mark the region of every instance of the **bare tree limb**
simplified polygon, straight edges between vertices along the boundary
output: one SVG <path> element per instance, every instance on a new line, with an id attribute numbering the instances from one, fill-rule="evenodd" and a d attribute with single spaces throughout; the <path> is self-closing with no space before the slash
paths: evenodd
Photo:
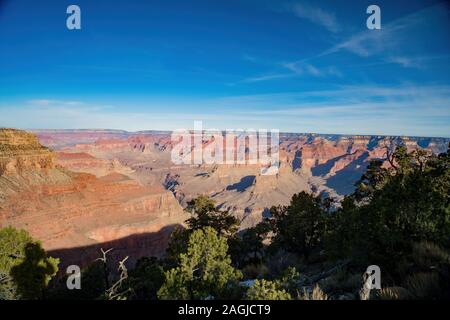
<path id="1" fill-rule="evenodd" d="M 119 280 L 114 283 L 106 292 L 108 300 L 114 300 L 121 297 L 122 296 L 126 293 L 130 291 L 132 290 L 129 288 L 123 291 L 119 291 L 122 286 L 124 280 L 125 281 L 128 277 L 128 273 L 127 269 L 125 265 L 125 261 L 130 257 L 126 256 L 123 260 L 119 261 L 119 265 L 118 270 L 120 273 Z"/>
<path id="2" fill-rule="evenodd" d="M 384 146 L 384 147 L 386 151 L 385 155 L 387 160 L 391 166 L 393 168 L 397 171 L 398 167 L 395 163 L 394 155 L 396 147 L 396 145 L 393 138 L 391 136 L 389 139 L 389 144 Z"/>
<path id="3" fill-rule="evenodd" d="M 102 257 L 96 259 L 95 261 L 98 261 L 99 260 L 103 262 L 104 263 L 106 263 L 107 259 L 106 255 L 108 255 L 106 254 L 113 250 L 113 248 L 107 249 L 109 250 L 104 251 L 103 248 L 100 248 L 100 249 L 102 253 Z"/>

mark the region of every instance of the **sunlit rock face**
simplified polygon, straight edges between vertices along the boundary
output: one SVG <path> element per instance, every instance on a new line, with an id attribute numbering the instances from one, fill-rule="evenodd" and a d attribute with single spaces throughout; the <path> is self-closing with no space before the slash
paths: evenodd
<path id="1" fill-rule="evenodd" d="M 34 135 L 26 132 L 13 129 L 0 129 L 0 176 L 2 175 L 19 174 L 25 171 L 36 169 L 50 169 L 54 167 L 53 159 L 53 155 L 48 148 L 42 146 Z"/>
<path id="2" fill-rule="evenodd" d="M 130 255 L 134 259 L 146 255 L 160 255 L 164 252 L 171 229 L 185 221 L 187 216 L 171 192 L 158 185 L 143 185 L 125 174 L 114 172 L 114 164 L 86 155 L 63 155 L 58 157 L 47 148 L 42 146 L 34 135 L 19 130 L 0 129 L 0 161 L 2 169 L 0 179 L 0 227 L 11 226 L 26 229 L 34 237 L 42 241 L 45 249 L 56 252 L 67 261 L 83 264 L 88 263 L 98 255 L 99 248 L 113 245 L 115 256 Z M 63 167 L 64 161 L 83 161 L 82 166 L 100 168 L 103 174 L 95 175 L 90 173 L 74 172 Z M 132 172 L 121 167 L 117 165 L 124 172 Z"/>

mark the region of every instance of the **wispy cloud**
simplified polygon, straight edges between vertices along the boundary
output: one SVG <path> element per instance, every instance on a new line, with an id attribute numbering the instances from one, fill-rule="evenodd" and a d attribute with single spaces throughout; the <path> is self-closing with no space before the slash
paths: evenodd
<path id="1" fill-rule="evenodd" d="M 382 23 L 382 30 L 368 30 L 365 26 L 361 32 L 348 36 L 320 53 L 294 61 L 269 63 L 265 60 L 264 65 L 272 68 L 271 72 L 258 74 L 239 81 L 233 84 L 259 82 L 298 77 L 337 77 L 342 78 L 347 72 L 340 71 L 356 67 L 360 68 L 381 65 L 394 64 L 404 68 L 419 69 L 425 69 L 431 60 L 444 58 L 448 60 L 448 55 L 430 57 L 421 39 L 424 35 L 416 39 L 410 35 L 422 32 L 430 22 L 445 19 L 448 11 L 444 4 L 439 3 L 401 17 L 387 23 Z M 305 4 L 289 4 L 288 9 L 299 17 L 312 20 L 316 23 L 334 30 L 340 29 L 333 14 L 316 7 Z M 371 62 L 361 65 L 355 65 L 349 64 L 338 67 L 329 64 L 329 59 L 320 59 L 326 56 L 344 51 L 352 53 L 362 57 L 372 57 Z M 252 57 L 243 56 L 245 60 L 255 63 L 261 63 Z M 434 32 L 430 28 L 425 32 Z"/>
<path id="2" fill-rule="evenodd" d="M 80 101 L 62 100 L 40 99 L 35 99 L 33 100 L 29 100 L 28 103 L 32 105 L 41 106 L 59 105 L 70 106 L 78 106 L 83 104 L 84 103 Z"/>
<path id="3" fill-rule="evenodd" d="M 445 13 L 448 9 L 441 3 L 440 3 L 396 19 L 388 23 L 383 24 L 381 30 L 370 30 L 366 29 L 347 38 L 321 53 L 318 57 L 345 50 L 351 52 L 360 56 L 367 57 L 388 52 L 393 52 L 400 51 L 404 48 L 409 48 L 414 39 L 410 36 L 417 33 L 433 20 L 446 18 Z"/>
<path id="4" fill-rule="evenodd" d="M 288 10 L 300 18 L 305 19 L 313 23 L 321 26 L 334 33 L 339 32 L 341 28 L 336 19 L 334 13 L 328 12 L 318 7 L 311 6 L 306 4 L 296 3 L 298 4 L 293 4 L 288 6 Z"/>
<path id="5" fill-rule="evenodd" d="M 448 55 L 444 55 L 440 56 L 425 56 L 415 57 L 395 56 L 391 56 L 386 58 L 385 61 L 387 63 L 392 63 L 400 65 L 406 68 L 410 68 L 423 69 L 427 64 L 433 60 L 440 60 L 444 59 L 448 60 L 450 56 Z"/>
<path id="6" fill-rule="evenodd" d="M 245 115 L 253 114 L 286 122 L 297 120 L 299 125 L 311 128 L 313 132 L 393 135 L 429 136 L 441 136 L 450 137 L 450 131 L 447 124 L 450 120 L 450 86 L 395 86 L 391 87 L 371 85 L 361 86 L 343 86 L 333 90 L 301 92 L 282 96 L 278 95 L 266 97 L 268 101 L 273 101 L 277 108 L 268 108 L 266 103 L 264 110 L 251 108 L 252 100 L 254 105 L 261 105 L 262 97 L 247 97 L 247 107 L 242 109 L 241 113 Z M 275 101 L 282 101 L 276 105 Z"/>
<path id="7" fill-rule="evenodd" d="M 450 129 L 448 125 L 450 121 L 450 85 L 404 85 L 398 86 L 354 85 L 336 87 L 336 89 L 285 93 L 232 96 L 177 102 L 148 102 L 141 111 L 131 111 L 123 105 L 117 108 L 103 109 L 86 102 L 81 106 L 65 106 L 57 105 L 37 106 L 28 104 L 11 106 L 0 105 L 0 111 L 3 115 L 0 121 L 0 126 L 24 128 L 99 128 L 124 129 L 133 131 L 146 129 L 169 130 L 180 128 L 191 128 L 194 120 L 204 120 L 205 127 L 222 129 L 233 128 L 277 128 L 282 131 L 301 132 L 395 135 L 433 136 L 450 137 Z M 179 110 L 197 110 L 189 112 Z"/>
<path id="8" fill-rule="evenodd" d="M 419 69 L 423 67 L 422 66 L 419 62 L 419 60 L 406 57 L 398 56 L 387 57 L 387 62 L 388 62 L 400 65 L 406 68 L 415 68 Z"/>
<path id="9" fill-rule="evenodd" d="M 276 79 L 285 78 L 293 76 L 293 74 L 284 73 L 281 73 L 277 74 L 269 74 L 257 76 L 246 78 L 240 82 L 248 83 L 266 81 Z"/>
<path id="10" fill-rule="evenodd" d="M 338 68 L 334 66 L 319 67 L 315 65 L 301 61 L 295 61 L 291 62 L 274 63 L 271 65 L 275 68 L 281 69 L 277 72 L 275 72 L 248 77 L 242 80 L 235 83 L 229 85 L 235 85 L 239 83 L 250 83 L 268 81 L 286 78 L 298 77 L 302 76 L 323 77 L 342 77 L 342 74 Z"/>
<path id="11" fill-rule="evenodd" d="M 78 112 L 79 110 L 90 111 L 106 111 L 114 109 L 114 106 L 105 104 L 89 103 L 83 101 L 75 100 L 46 99 L 32 99 L 25 102 L 31 109 L 42 110 L 48 109 L 49 110 L 65 110 L 65 112 Z"/>
<path id="12" fill-rule="evenodd" d="M 342 73 L 336 67 L 332 66 L 320 67 L 320 68 L 310 63 L 300 61 L 298 62 L 291 62 L 283 63 L 282 66 L 287 69 L 298 75 L 308 75 L 316 77 L 333 76 L 341 77 Z"/>

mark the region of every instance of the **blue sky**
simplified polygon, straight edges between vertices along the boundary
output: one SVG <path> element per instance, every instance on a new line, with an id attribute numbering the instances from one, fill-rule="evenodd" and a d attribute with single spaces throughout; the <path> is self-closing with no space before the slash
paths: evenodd
<path id="1" fill-rule="evenodd" d="M 106 128 L 131 130 L 192 128 L 194 120 L 203 120 L 205 128 L 277 129 L 290 132 L 303 132 L 432 136 L 450 137 L 450 6 L 444 1 L 391 1 L 338 0 L 322 1 L 265 1 L 261 0 L 173 1 L 97 0 L 49 1 L 0 0 L 0 126 L 23 128 Z M 66 7 L 71 4 L 80 5 L 82 15 L 82 30 L 71 31 L 66 28 Z M 381 8 L 382 30 L 366 29 L 366 7 L 375 3 Z"/>

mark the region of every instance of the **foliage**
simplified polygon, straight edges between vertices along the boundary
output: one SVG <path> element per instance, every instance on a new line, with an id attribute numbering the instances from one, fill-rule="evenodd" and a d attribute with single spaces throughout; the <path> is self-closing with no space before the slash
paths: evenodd
<path id="1" fill-rule="evenodd" d="M 341 257 L 350 256 L 361 265 L 378 264 L 394 280 L 401 277 L 397 269 L 398 262 L 410 254 L 414 243 L 422 241 L 429 241 L 445 247 L 450 246 L 450 159 L 448 152 L 437 156 L 418 151 L 407 153 L 405 147 L 399 147 L 392 155 L 392 166 L 387 168 L 383 167 L 380 161 L 372 162 L 366 173 L 359 182 L 358 187 L 355 192 L 344 200 L 341 209 L 337 211 L 329 221 L 327 247 L 331 253 Z"/>
<path id="2" fill-rule="evenodd" d="M 265 252 L 265 247 L 264 243 L 271 229 L 269 224 L 265 222 L 261 222 L 254 227 L 242 231 L 242 235 L 236 235 L 228 239 L 230 250 L 230 254 L 235 265 L 241 268 L 249 264 L 260 264 L 264 258 Z"/>
<path id="3" fill-rule="evenodd" d="M 171 233 L 169 242 L 166 251 L 165 260 L 165 264 L 170 267 L 175 267 L 179 262 L 180 254 L 185 253 L 187 249 L 187 245 L 191 231 L 180 227 L 176 227 Z"/>
<path id="4" fill-rule="evenodd" d="M 181 253 L 185 253 L 187 249 L 187 243 L 190 236 L 193 231 L 210 227 L 214 229 L 218 234 L 227 238 L 228 240 L 228 245 L 234 248 L 239 247 L 242 243 L 236 233 L 239 226 L 239 220 L 227 211 L 218 210 L 214 201 L 206 196 L 202 195 L 189 201 L 187 209 L 192 215 L 186 222 L 189 229 L 177 228 L 172 232 L 168 247 L 166 251 L 166 263 L 172 267 L 179 263 L 178 259 Z"/>
<path id="5" fill-rule="evenodd" d="M 438 270 L 442 268 L 446 265 L 450 265 L 450 255 L 447 251 L 433 243 L 429 242 L 422 242 L 418 243 L 414 243 L 413 245 L 411 257 L 415 266 L 423 270 L 433 266 L 433 268 Z"/>
<path id="6" fill-rule="evenodd" d="M 159 260 L 154 257 L 142 257 L 136 263 L 134 269 L 130 270 L 128 280 L 127 278 L 125 286 L 132 290 L 133 294 L 130 298 L 140 300 L 153 300 L 157 299 L 157 292 L 164 282 L 164 270 Z"/>
<path id="7" fill-rule="evenodd" d="M 217 208 L 215 202 L 207 196 L 202 195 L 188 202 L 187 210 L 192 214 L 192 217 L 187 220 L 187 224 L 191 230 L 196 230 L 208 227 L 214 228 L 219 235 L 226 236 L 232 236 L 238 229 L 240 221 L 227 211 L 224 211 Z"/>
<path id="8" fill-rule="evenodd" d="M 208 227 L 193 231 L 189 238 L 188 245 L 186 253 L 181 253 L 179 257 L 179 263 L 177 267 L 169 270 L 165 273 L 165 282 L 158 292 L 159 299 L 206 299 L 212 297 L 218 299 L 227 297 L 227 294 L 242 276 L 241 272 L 233 268 L 231 264 L 231 260 L 227 253 L 228 247 L 226 239 L 218 234 L 212 227 Z"/>
<path id="9" fill-rule="evenodd" d="M 406 289 L 402 287 L 387 287 L 376 291 L 372 298 L 372 295 L 371 298 L 373 300 L 407 300 L 411 298 L 411 296 L 410 292 Z"/>
<path id="10" fill-rule="evenodd" d="M 312 292 L 308 292 L 305 290 L 301 298 L 301 300 L 328 300 L 328 298 L 327 294 L 324 293 L 318 284 L 316 284 L 313 289 Z"/>
<path id="11" fill-rule="evenodd" d="M 269 275 L 269 270 L 265 264 L 263 263 L 260 263 L 256 264 L 248 264 L 243 268 L 242 269 L 243 274 L 246 279 L 257 279 L 266 278 L 271 275 Z"/>
<path id="12" fill-rule="evenodd" d="M 322 200 L 320 196 L 316 197 L 305 192 L 301 192 L 293 196 L 289 206 L 284 206 L 272 207 L 270 211 L 271 215 L 268 221 L 272 227 L 275 237 L 272 244 L 287 251 L 298 253 L 308 257 L 314 249 L 321 244 L 325 228 L 325 220 L 327 208 L 327 203 Z"/>
<path id="13" fill-rule="evenodd" d="M 0 274 L 4 276 L 0 284 L 0 294 L 3 298 L 12 299 L 39 299 L 43 298 L 43 293 L 52 277 L 54 277 L 58 270 L 59 259 L 48 257 L 40 242 L 35 240 L 24 230 L 17 230 L 11 227 L 8 227 L 0 230 Z"/>
<path id="14" fill-rule="evenodd" d="M 284 289 L 293 297 L 297 297 L 299 293 L 299 287 L 302 282 L 302 280 L 300 276 L 300 274 L 295 267 L 288 267 L 285 271 L 281 273 L 280 278 L 276 281 L 279 283 L 280 287 Z"/>
<path id="15" fill-rule="evenodd" d="M 375 294 L 374 299 L 446 299 L 450 298 L 450 256 L 448 252 L 442 248 L 430 242 L 421 242 L 412 244 L 412 252 L 403 258 L 403 260 L 398 262 L 397 268 L 402 276 L 399 282 L 403 286 L 391 288 L 384 288 Z"/>
<path id="16" fill-rule="evenodd" d="M 288 252 L 282 249 L 279 249 L 273 253 L 271 253 L 266 257 L 265 262 L 269 270 L 270 275 L 274 278 L 283 273 L 287 269 L 291 267 L 295 267 L 298 271 L 302 270 L 306 266 L 305 262 L 305 258 L 294 253 Z M 266 249 L 271 249 L 271 246 Z"/>
<path id="17" fill-rule="evenodd" d="M 255 280 L 254 284 L 247 290 L 246 297 L 249 300 L 292 300 L 291 295 L 283 289 L 275 282 L 262 279 L 263 280 Z"/>
<path id="18" fill-rule="evenodd" d="M 319 282 L 322 288 L 327 292 L 331 292 L 338 293 L 342 294 L 347 292 L 356 293 L 360 288 L 362 284 L 362 275 L 357 273 L 353 274 L 344 268 L 342 268 L 335 273 L 331 276 Z"/>
<path id="19" fill-rule="evenodd" d="M 108 285 L 105 281 L 104 267 L 102 261 L 95 261 L 81 271 L 82 290 L 70 290 L 70 295 L 76 295 L 71 298 L 76 299 L 88 300 L 97 299 L 106 291 Z"/>
<path id="20" fill-rule="evenodd" d="M 442 291 L 439 276 L 436 272 L 428 272 L 426 273 L 416 273 L 410 276 L 408 276 L 405 282 L 405 287 L 411 294 L 414 298 L 419 299 L 431 299 L 436 298 L 440 296 Z"/>
<path id="21" fill-rule="evenodd" d="M 50 286 L 47 294 L 47 298 L 53 300 L 96 300 L 105 299 L 105 293 L 109 286 L 109 281 L 108 279 L 110 274 L 109 270 L 105 268 L 104 261 L 96 260 L 85 267 L 81 269 L 81 290 L 69 290 L 66 283 L 68 275 L 65 275 L 59 279 Z"/>
<path id="22" fill-rule="evenodd" d="M 129 272 L 123 267 L 120 279 L 111 288 L 106 263 L 96 262 L 82 270 L 82 290 L 53 291 L 53 295 L 61 298 L 94 299 L 116 298 L 121 299 L 212 299 L 241 298 L 244 292 L 238 281 L 244 276 L 235 267 L 242 269 L 248 280 L 258 278 L 243 296 L 250 300 L 273 299 L 325 300 L 343 296 L 348 297 L 354 296 L 361 284 L 361 276 L 368 265 L 375 264 L 381 266 L 384 289 L 371 291 L 370 299 L 435 299 L 450 298 L 450 159 L 449 152 L 435 156 L 419 149 L 409 153 L 405 147 L 399 147 L 388 154 L 388 161 L 372 160 L 353 193 L 343 199 L 338 210 L 331 212 L 329 200 L 302 192 L 294 195 L 289 205 L 270 208 L 271 217 L 254 227 L 237 233 L 239 221 L 227 211 L 221 211 L 209 197 L 201 196 L 190 201 L 187 210 L 193 214 L 187 221 L 188 229 L 176 229 L 172 234 L 165 259 L 141 258 Z M 39 244 L 23 231 L 7 228 L 0 231 L 0 299 L 31 299 L 42 298 L 49 280 L 56 274 L 57 259 L 49 258 Z M 336 267 L 336 260 L 349 261 L 344 268 Z"/>

